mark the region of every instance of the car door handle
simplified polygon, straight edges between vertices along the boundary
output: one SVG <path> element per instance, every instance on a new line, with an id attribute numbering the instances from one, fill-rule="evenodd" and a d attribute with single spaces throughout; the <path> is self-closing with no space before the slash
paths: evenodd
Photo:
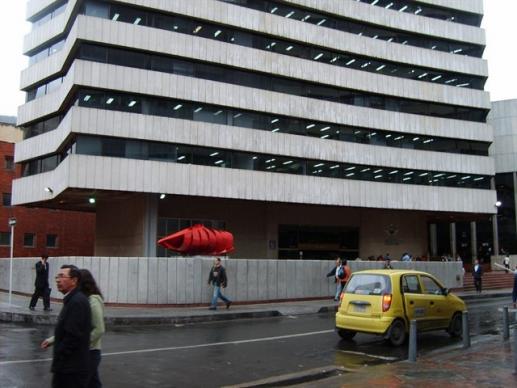
<path id="1" fill-rule="evenodd" d="M 412 305 L 414 304 L 414 301 L 411 301 L 409 302 L 411 306 Z"/>

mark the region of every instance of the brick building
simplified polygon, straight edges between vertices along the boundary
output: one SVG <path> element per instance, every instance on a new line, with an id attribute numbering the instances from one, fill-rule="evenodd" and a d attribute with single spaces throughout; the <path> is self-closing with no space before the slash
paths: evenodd
<path id="1" fill-rule="evenodd" d="M 95 215 L 83 212 L 11 206 L 11 193 L 12 179 L 21 176 L 21 167 L 14 164 L 14 143 L 22 139 L 22 132 L 14 126 L 15 118 L 1 116 L 0 121 L 0 189 L 2 197 L 2 205 L 0 209 L 0 257 L 10 257 L 10 228 L 7 221 L 13 216 L 17 221 L 14 234 L 14 257 L 38 256 L 44 252 L 51 256 L 74 255 L 92 255 L 94 244 Z"/>

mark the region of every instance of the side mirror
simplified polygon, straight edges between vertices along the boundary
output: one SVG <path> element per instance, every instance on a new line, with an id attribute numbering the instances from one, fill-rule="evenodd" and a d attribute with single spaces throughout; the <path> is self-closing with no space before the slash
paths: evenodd
<path id="1" fill-rule="evenodd" d="M 450 290 L 448 288 L 444 288 L 442 291 L 444 296 L 447 296 L 449 294 Z"/>

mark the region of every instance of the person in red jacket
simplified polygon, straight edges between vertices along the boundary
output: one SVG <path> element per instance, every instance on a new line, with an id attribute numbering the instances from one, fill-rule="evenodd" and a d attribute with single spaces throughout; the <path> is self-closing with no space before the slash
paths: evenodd
<path id="1" fill-rule="evenodd" d="M 341 294 L 343 290 L 351 275 L 351 270 L 347 263 L 347 261 L 348 260 L 344 259 L 341 264 L 343 269 L 344 275 L 340 280 L 341 286 L 341 290 L 340 294 Z"/>
<path id="2" fill-rule="evenodd" d="M 338 301 L 341 293 L 344 287 L 350 276 L 351 272 L 350 268 L 347 264 L 347 260 L 342 260 L 338 257 L 336 260 L 336 266 L 327 274 L 327 278 L 333 276 L 336 284 L 336 293 L 334 297 L 334 301 Z"/>

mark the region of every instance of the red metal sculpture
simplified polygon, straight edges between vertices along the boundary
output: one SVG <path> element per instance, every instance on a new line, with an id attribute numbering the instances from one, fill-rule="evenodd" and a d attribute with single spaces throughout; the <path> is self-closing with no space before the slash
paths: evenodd
<path id="1" fill-rule="evenodd" d="M 197 224 L 165 237 L 159 240 L 158 244 L 168 249 L 188 255 L 221 255 L 234 251 L 233 242 L 233 235 L 229 232 L 206 227 L 201 224 Z"/>

